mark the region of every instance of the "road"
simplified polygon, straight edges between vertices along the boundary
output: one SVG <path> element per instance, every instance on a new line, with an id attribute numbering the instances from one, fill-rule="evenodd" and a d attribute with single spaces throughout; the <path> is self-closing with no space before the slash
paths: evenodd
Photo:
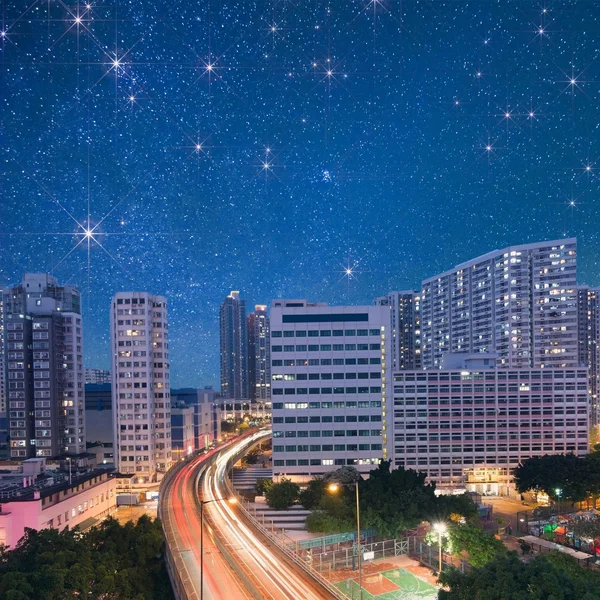
<path id="1" fill-rule="evenodd" d="M 196 503 L 197 478 L 212 457 L 208 455 L 199 457 L 180 468 L 162 492 L 163 521 L 171 551 L 188 600 L 200 600 L 200 516 Z M 210 531 L 205 526 L 204 539 L 204 600 L 247 600 L 252 597 L 246 590 L 230 568 L 211 539 Z"/>
<path id="2" fill-rule="evenodd" d="M 262 436 L 270 433 L 259 432 L 220 452 L 211 466 L 207 468 L 201 479 L 202 499 L 209 502 L 205 506 L 206 513 L 215 531 L 235 555 L 236 563 L 242 566 L 255 587 L 266 600 L 323 600 L 333 597 L 315 583 L 301 569 L 288 564 L 271 541 L 259 535 L 245 523 L 239 508 L 224 501 L 214 501 L 228 496 L 229 491 L 226 485 L 228 462 L 244 448 L 252 445 Z"/>
<path id="3" fill-rule="evenodd" d="M 197 494 L 199 489 L 204 503 L 204 600 L 247 600 L 251 598 L 261 598 L 265 600 L 326 600 L 332 597 L 302 571 L 285 561 L 270 541 L 260 537 L 244 523 L 239 507 L 227 503 L 228 490 L 225 484 L 229 459 L 267 433 L 261 432 L 243 438 L 179 467 L 161 492 L 162 513 L 165 531 L 173 559 L 172 563 L 177 571 L 188 600 L 200 600 L 200 518 Z M 218 550 L 217 545 L 229 555 L 229 560 Z"/>

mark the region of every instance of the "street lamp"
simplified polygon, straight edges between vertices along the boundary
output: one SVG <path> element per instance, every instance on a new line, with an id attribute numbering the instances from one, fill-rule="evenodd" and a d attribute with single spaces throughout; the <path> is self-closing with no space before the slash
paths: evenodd
<path id="1" fill-rule="evenodd" d="M 204 518 L 203 513 L 204 505 L 210 503 L 220 501 L 226 501 L 232 504 L 237 503 L 237 498 L 233 497 L 228 498 L 218 498 L 210 500 L 200 500 L 201 537 L 200 535 L 200 600 L 203 600 L 203 540 Z"/>
<path id="2" fill-rule="evenodd" d="M 439 538 L 438 543 L 439 541 L 439 572 L 441 575 L 443 569 L 442 552 L 442 539 L 443 535 L 447 532 L 447 527 L 444 522 L 434 523 L 433 528 L 438 534 Z"/>
<path id="3" fill-rule="evenodd" d="M 357 528 L 357 554 L 359 577 L 359 600 L 363 600 L 362 575 L 362 563 L 361 556 L 360 533 L 360 516 L 359 493 L 359 485 L 357 480 L 353 485 L 354 485 L 356 493 L 356 506 Z M 335 493 L 340 489 L 340 484 L 333 483 L 328 486 L 328 491 Z M 346 485 L 352 485 L 351 483 Z"/>

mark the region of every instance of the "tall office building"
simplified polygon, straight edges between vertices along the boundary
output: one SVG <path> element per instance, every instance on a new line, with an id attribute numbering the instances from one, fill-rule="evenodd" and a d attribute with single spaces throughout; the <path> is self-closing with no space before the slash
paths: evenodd
<path id="1" fill-rule="evenodd" d="M 264 402 L 270 399 L 271 383 L 270 352 L 270 324 L 265 305 L 255 305 L 255 311 L 249 314 L 247 318 L 248 364 L 249 398 L 251 402 L 260 401 Z"/>
<path id="2" fill-rule="evenodd" d="M 387 403 L 387 382 L 390 369 L 387 359 L 389 352 L 389 309 L 385 306 L 330 306 L 320 303 L 309 303 L 304 300 L 275 300 L 271 309 L 271 338 L 273 465 L 274 476 L 286 475 L 305 480 L 313 475 L 324 473 L 345 465 L 352 465 L 365 474 L 388 455 L 388 429 L 391 424 Z"/>
<path id="3" fill-rule="evenodd" d="M 476 353 L 497 352 L 501 366 L 516 368 L 576 367 L 578 363 L 577 298 L 576 273 L 576 239 L 560 240 L 515 246 L 492 252 L 462 264 L 446 272 L 423 281 L 421 297 L 421 353 L 424 368 L 440 368 L 444 354 L 459 352 Z"/>
<path id="4" fill-rule="evenodd" d="M 410 290 L 408 291 L 390 292 L 385 296 L 376 299 L 376 305 L 389 307 L 390 315 L 390 361 L 392 370 L 411 369 L 421 369 L 420 328 L 420 293 Z"/>
<path id="5" fill-rule="evenodd" d="M 248 358 L 246 319 L 246 305 L 245 300 L 239 298 L 239 291 L 232 291 L 222 303 L 220 309 L 220 351 L 221 373 L 221 398 L 226 399 L 248 399 Z"/>
<path id="6" fill-rule="evenodd" d="M 578 317 L 579 335 L 579 364 L 588 366 L 589 372 L 589 383 L 591 414 L 591 424 L 596 427 L 600 425 L 600 303 L 600 288 L 593 288 L 586 286 L 578 286 L 578 301 L 579 313 Z M 596 432 L 594 441 L 598 440 L 599 432 Z"/>
<path id="7" fill-rule="evenodd" d="M 120 473 L 135 474 L 139 483 L 152 483 L 160 480 L 172 463 L 171 448 L 171 433 L 168 323 L 166 298 L 142 292 L 119 292 L 113 297 L 111 311 L 112 385 L 114 440 L 114 461 Z"/>
<path id="8" fill-rule="evenodd" d="M 64 453 L 77 454 L 85 451 L 84 384 L 82 327 L 79 290 L 72 286 L 59 286 L 55 278 L 46 274 L 25 274 L 21 284 L 7 288 L 4 294 L 5 351 L 7 382 L 10 442 L 10 455 L 14 460 L 35 457 L 53 457 Z"/>

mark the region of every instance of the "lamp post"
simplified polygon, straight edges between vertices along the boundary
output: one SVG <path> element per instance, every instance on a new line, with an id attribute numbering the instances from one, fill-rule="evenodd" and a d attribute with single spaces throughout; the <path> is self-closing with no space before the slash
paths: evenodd
<path id="1" fill-rule="evenodd" d="M 228 498 L 218 498 L 210 500 L 200 500 L 200 519 L 201 523 L 200 548 L 200 600 L 203 600 L 203 540 L 204 518 L 203 514 L 204 510 L 204 505 L 210 503 L 220 501 L 226 501 L 231 504 L 235 504 L 237 502 L 237 498 L 233 497 Z"/>
<path id="2" fill-rule="evenodd" d="M 438 533 L 439 555 L 439 572 L 441 576 L 443 568 L 442 544 L 442 539 L 447 530 L 447 527 L 445 523 L 440 522 L 433 525 L 434 530 Z"/>
<path id="3" fill-rule="evenodd" d="M 362 558 L 361 553 L 360 530 L 360 515 L 359 492 L 359 484 L 357 480 L 354 484 L 356 495 L 356 507 L 357 529 L 357 561 L 359 576 L 359 600 L 363 600 L 362 575 Z M 333 483 L 328 486 L 328 491 L 336 493 L 339 489 L 341 485 Z M 346 485 L 352 485 L 351 483 Z"/>
<path id="4" fill-rule="evenodd" d="M 562 494 L 562 490 L 561 488 L 557 488 L 554 490 L 557 498 L 558 504 L 558 509 L 560 512 L 560 499 Z"/>

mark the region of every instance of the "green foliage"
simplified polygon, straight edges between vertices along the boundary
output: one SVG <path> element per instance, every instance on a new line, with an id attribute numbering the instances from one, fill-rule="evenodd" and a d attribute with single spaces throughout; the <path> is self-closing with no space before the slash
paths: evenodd
<path id="1" fill-rule="evenodd" d="M 326 483 L 321 477 L 315 477 L 308 483 L 307 487 L 300 491 L 299 498 L 300 503 L 305 509 L 310 510 L 316 509 L 319 505 L 326 491 L 325 490 Z"/>
<path id="2" fill-rule="evenodd" d="M 310 482 L 307 489 L 301 492 L 301 501 L 306 508 L 318 510 L 321 514 L 314 515 L 307 520 L 308 531 L 329 533 L 355 530 L 356 524 L 355 484 L 359 486 L 361 518 L 361 529 L 375 528 L 380 536 L 398 537 L 424 520 L 447 520 L 458 515 L 468 520 L 477 516 L 477 506 L 468 495 L 435 497 L 435 486 L 425 484 L 425 475 L 412 470 L 390 469 L 390 461 L 382 461 L 377 469 L 372 470 L 368 479 L 363 480 L 354 467 L 344 467 L 325 475 L 322 480 L 316 479 Z M 327 482 L 335 482 L 341 485 L 336 493 L 327 492 Z"/>
<path id="3" fill-rule="evenodd" d="M 271 478 L 257 478 L 255 485 L 255 490 L 257 495 L 261 496 L 266 494 L 272 488 L 274 484 Z"/>
<path id="4" fill-rule="evenodd" d="M 531 490 L 544 492 L 554 499 L 568 500 L 572 502 L 580 502 L 591 496 L 598 496 L 600 492 L 600 457 L 598 451 L 582 457 L 578 457 L 572 454 L 535 457 L 529 458 L 515 469 L 515 482 L 517 490 L 522 493 Z"/>
<path id="5" fill-rule="evenodd" d="M 260 458 L 263 454 L 263 451 L 257 447 L 253 447 L 242 459 L 242 463 L 249 465 L 253 465 L 258 463 Z"/>
<path id="6" fill-rule="evenodd" d="M 71 530 L 60 532 L 48 528 L 40 531 L 27 530 L 24 538 L 13 551 L 0 550 L 0 597 L 12 600 L 52 600 L 75 597 L 112 600 L 164 600 L 173 598 L 163 559 L 164 540 L 160 523 L 143 515 L 135 526 L 131 522 L 123 526 L 113 519 L 106 520 L 98 527 L 84 534 Z"/>
<path id="7" fill-rule="evenodd" d="M 458 495 L 442 495 L 436 498 L 435 517 L 440 521 L 446 521 L 450 520 L 451 516 L 456 514 L 468 521 L 475 519 L 478 515 L 478 507 L 470 495 L 466 494 Z"/>
<path id="8" fill-rule="evenodd" d="M 222 433 L 234 433 L 236 430 L 236 423 L 225 420 L 221 420 L 221 429 Z"/>
<path id="9" fill-rule="evenodd" d="M 353 484 L 360 480 L 361 476 L 359 472 L 355 467 L 349 466 L 343 466 L 336 470 L 325 474 L 323 480 L 328 483 L 336 483 L 343 485 Z"/>
<path id="10" fill-rule="evenodd" d="M 452 552 L 457 553 L 466 552 L 468 555 L 468 562 L 475 567 L 480 567 L 501 555 L 507 552 L 506 548 L 503 543 L 492 535 L 484 531 L 480 526 L 469 523 L 464 524 L 453 524 L 448 529 L 448 536 L 450 540 Z"/>
<path id="11" fill-rule="evenodd" d="M 265 493 L 267 503 L 269 507 L 278 510 L 285 510 L 297 500 L 299 495 L 299 486 L 288 479 L 282 478 L 280 482 L 273 484 L 271 488 Z"/>
<path id="12" fill-rule="evenodd" d="M 335 533 L 353 531 L 356 527 L 356 522 L 350 519 L 341 518 L 322 510 L 316 510 L 309 515 L 306 520 L 306 527 L 309 532 Z"/>
<path id="13" fill-rule="evenodd" d="M 440 581 L 446 589 L 441 589 L 438 595 L 439 600 L 600 600 L 600 575 L 594 571 L 580 568 L 574 559 L 556 552 L 537 555 L 531 562 L 523 563 L 513 551 L 501 555 L 481 568 L 473 568 L 469 574 L 463 574 L 456 570 L 449 570 L 441 574 Z"/>
<path id="14" fill-rule="evenodd" d="M 390 470 L 390 461 L 382 461 L 376 469 L 371 471 L 368 479 L 359 482 L 360 490 L 361 518 L 364 528 L 376 528 L 379 535 L 390 537 L 399 537 L 407 530 L 413 528 L 430 515 L 435 514 L 437 502 L 434 485 L 425 485 L 425 474 L 410 470 L 406 470 L 401 467 L 394 470 Z"/>

